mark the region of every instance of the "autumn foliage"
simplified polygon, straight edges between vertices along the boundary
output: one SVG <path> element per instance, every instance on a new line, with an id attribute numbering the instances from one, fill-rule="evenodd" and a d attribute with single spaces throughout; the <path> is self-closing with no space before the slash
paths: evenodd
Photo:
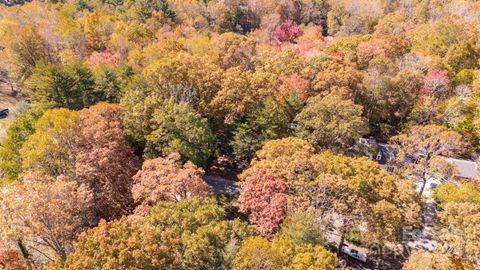
<path id="1" fill-rule="evenodd" d="M 287 78 L 283 78 L 282 82 L 283 82 L 281 86 L 280 87 L 280 94 L 282 97 L 286 97 L 291 94 L 296 95 L 303 101 L 307 100 L 309 93 L 309 82 L 297 74 L 293 74 Z"/>
<path id="2" fill-rule="evenodd" d="M 0 265 L 1 269 L 8 270 L 22 270 L 29 269 L 26 260 L 20 256 L 20 255 L 17 251 L 13 250 L 3 249 L 3 247 L 0 251 Z"/>
<path id="3" fill-rule="evenodd" d="M 67 256 L 73 249 L 73 242 L 77 235 L 88 227 L 93 217 L 90 211 L 93 197 L 91 191 L 85 186 L 80 186 L 75 182 L 62 176 L 55 178 L 39 173 L 29 173 L 22 182 L 13 184 L 9 189 L 3 193 L 0 200 L 1 228 L 2 235 L 7 239 L 14 242 L 21 238 L 28 249 L 32 249 L 32 251 L 43 250 L 39 255 L 46 261 L 54 261 L 56 256 L 65 262 Z"/>
<path id="4" fill-rule="evenodd" d="M 303 34 L 303 32 L 295 22 L 291 20 L 287 20 L 278 26 L 275 30 L 274 35 L 276 39 L 280 42 L 294 42 L 297 38 Z"/>
<path id="5" fill-rule="evenodd" d="M 444 70 L 438 70 L 434 69 L 429 71 L 426 75 L 424 79 L 424 85 L 422 91 L 423 94 L 428 95 L 434 95 L 438 96 L 439 95 L 443 92 L 448 91 L 450 86 L 450 81 L 448 77 L 448 71 Z"/>
<path id="6" fill-rule="evenodd" d="M 78 0 L 60 1 L 0 0 L 0 243 L 0 269 L 155 269 L 330 270 L 350 267 L 401 269 L 480 269 L 480 212 L 478 191 L 480 139 L 480 4 L 473 0 L 417 0 L 413 1 L 353 0 Z M 355 262 L 340 250 L 344 243 L 368 254 L 368 263 Z M 413 239 L 405 239 L 405 228 L 424 230 Z M 391 258 L 391 250 L 406 256 Z"/>
<path id="7" fill-rule="evenodd" d="M 98 218 L 102 218 L 109 219 L 122 216 L 132 210 L 133 199 L 131 193 L 131 189 L 133 182 L 132 178 L 139 167 L 139 162 L 132 149 L 128 144 L 126 140 L 126 136 L 122 128 L 121 119 L 123 111 L 119 106 L 102 103 L 80 111 L 80 133 L 75 148 L 76 157 L 75 162 L 75 171 L 80 183 L 87 185 L 94 193 L 95 207 L 95 211 Z"/>
<path id="8" fill-rule="evenodd" d="M 102 52 L 96 52 L 92 53 L 87 61 L 88 65 L 93 67 L 103 65 L 113 67 L 119 66 L 120 60 L 116 54 L 114 54 L 108 50 L 106 50 Z"/>
<path id="9" fill-rule="evenodd" d="M 260 235 L 271 237 L 279 227 L 280 223 L 284 217 L 286 209 L 286 205 L 288 190 L 287 185 L 284 180 L 275 176 L 267 170 L 259 169 L 253 171 L 245 180 L 242 192 L 239 198 L 240 206 L 240 211 L 248 214 L 250 222 L 256 225 L 257 231 Z"/>
<path id="10" fill-rule="evenodd" d="M 180 201 L 195 196 L 209 196 L 211 192 L 209 187 L 202 178 L 204 174 L 203 169 L 199 168 L 192 163 L 188 162 L 182 166 L 178 164 L 179 156 L 176 152 L 165 158 L 158 158 L 144 161 L 142 168 L 133 178 L 134 183 L 132 187 L 132 191 L 134 202 L 137 206 L 135 212 L 139 214 L 146 214 L 152 206 L 161 201 Z"/>

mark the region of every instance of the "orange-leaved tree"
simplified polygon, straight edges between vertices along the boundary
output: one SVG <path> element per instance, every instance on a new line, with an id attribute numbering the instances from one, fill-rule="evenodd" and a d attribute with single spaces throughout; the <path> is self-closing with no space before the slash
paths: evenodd
<path id="1" fill-rule="evenodd" d="M 132 177 L 137 171 L 139 167 L 139 162 L 132 149 L 127 143 L 126 136 L 123 130 L 120 118 L 123 112 L 120 106 L 104 103 L 100 103 L 87 109 L 80 111 L 80 134 L 75 146 L 76 158 L 75 163 L 76 175 L 80 183 L 84 183 L 91 188 L 94 194 L 95 208 L 97 218 L 102 218 L 109 219 L 116 218 L 129 213 L 133 201 L 131 193 Z"/>
<path id="2" fill-rule="evenodd" d="M 141 214 L 148 214 L 149 210 L 158 202 L 163 201 L 178 201 L 195 196 L 207 196 L 211 194 L 210 188 L 203 179 L 204 170 L 198 167 L 188 160 L 182 167 L 177 164 L 180 158 L 179 153 L 173 153 L 166 158 L 159 158 L 147 160 L 143 163 L 142 168 L 133 178 L 134 182 L 132 189 L 133 197 L 136 207 L 136 213 Z"/>

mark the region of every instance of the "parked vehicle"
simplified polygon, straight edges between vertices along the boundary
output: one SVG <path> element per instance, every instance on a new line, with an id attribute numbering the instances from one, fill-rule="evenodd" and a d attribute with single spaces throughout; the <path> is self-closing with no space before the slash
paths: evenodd
<path id="1" fill-rule="evenodd" d="M 0 119 L 5 118 L 7 117 L 9 113 L 9 109 L 8 108 L 6 109 L 0 109 Z"/>
<path id="2" fill-rule="evenodd" d="M 367 256 L 364 252 L 351 248 L 347 246 L 343 246 L 341 249 L 341 253 L 343 253 L 362 262 L 366 263 L 367 261 Z"/>

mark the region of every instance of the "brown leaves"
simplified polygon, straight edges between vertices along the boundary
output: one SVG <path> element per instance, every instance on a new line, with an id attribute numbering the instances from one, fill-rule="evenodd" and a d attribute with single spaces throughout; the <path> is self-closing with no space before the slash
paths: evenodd
<path id="1" fill-rule="evenodd" d="M 134 184 L 132 188 L 132 192 L 134 201 L 137 206 L 136 213 L 142 215 L 148 214 L 150 208 L 160 201 L 178 201 L 195 196 L 209 196 L 211 192 L 209 187 L 202 178 L 204 173 L 203 169 L 199 168 L 190 161 L 182 166 L 176 165 L 180 158 L 179 153 L 174 153 L 165 158 L 159 158 L 147 160 L 143 163 L 142 168 L 133 178 Z"/>
<path id="2" fill-rule="evenodd" d="M 421 180 L 425 183 L 427 175 L 437 175 L 442 174 L 443 179 L 450 176 L 454 173 L 447 162 L 443 161 L 438 158 L 457 156 L 467 151 L 467 146 L 461 135 L 455 131 L 451 131 L 442 126 L 432 125 L 416 126 L 411 128 L 410 132 L 393 137 L 391 141 L 396 147 L 399 153 L 397 157 L 397 163 L 402 164 L 402 169 L 404 169 L 408 175 L 414 177 L 415 180 Z M 422 188 L 420 193 L 424 192 Z"/>
<path id="3" fill-rule="evenodd" d="M 25 270 L 30 269 L 27 266 L 25 259 L 22 258 L 15 250 L 1 249 L 0 250 L 0 269 L 5 270 Z"/>
<path id="4" fill-rule="evenodd" d="M 137 170 L 139 165 L 138 158 L 134 155 L 133 150 L 127 143 L 125 134 L 121 126 L 120 117 L 123 112 L 120 106 L 103 103 L 101 103 L 80 112 L 81 124 L 81 131 L 76 146 L 76 174 L 80 182 L 85 184 L 91 188 L 94 193 L 95 201 L 95 212 L 99 218 L 111 219 L 128 213 L 131 202 L 132 204 L 131 188 L 132 182 L 131 178 Z"/>
<path id="5" fill-rule="evenodd" d="M 171 229 L 162 230 L 149 225 L 138 223 L 124 218 L 122 219 L 110 222 L 101 221 L 98 226 L 84 233 L 80 237 L 75 252 L 70 255 L 67 261 L 64 269 L 95 269 L 99 268 L 108 269 L 178 269 L 179 265 L 179 258 L 174 249 L 178 244 L 178 239 Z"/>
<path id="6" fill-rule="evenodd" d="M 88 211 L 92 201 L 92 194 L 85 186 L 78 186 L 76 182 L 68 180 L 64 177 L 55 178 L 39 173 L 29 173 L 21 183 L 16 183 L 4 188 L 0 195 L 0 231 L 5 239 L 15 241 L 23 239 L 27 247 L 35 251 L 42 250 L 41 256 L 48 261 L 53 261 L 56 255 L 64 261 L 67 255 L 73 248 L 73 242 L 76 238 L 77 234 L 87 227 L 89 220 L 92 218 Z M 39 255 L 35 253 L 35 258 Z"/>
<path id="7" fill-rule="evenodd" d="M 431 157 L 439 155 L 448 156 L 455 156 L 462 153 L 465 149 L 466 146 L 460 134 L 454 131 L 450 131 L 444 127 L 431 124 L 432 125 L 420 126 L 414 126 L 409 133 L 396 136 L 391 139 L 392 142 L 399 146 L 403 153 L 417 158 L 430 156 Z"/>

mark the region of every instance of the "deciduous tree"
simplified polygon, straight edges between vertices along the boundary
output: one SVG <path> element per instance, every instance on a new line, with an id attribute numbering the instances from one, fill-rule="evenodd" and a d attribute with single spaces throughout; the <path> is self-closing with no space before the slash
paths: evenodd
<path id="1" fill-rule="evenodd" d="M 362 116 L 362 107 L 353 103 L 351 100 L 346 100 L 334 94 L 330 94 L 324 97 L 320 95 L 314 97 L 309 100 L 306 106 L 295 118 L 296 123 L 298 124 L 297 131 L 298 136 L 305 139 L 319 149 L 332 148 L 341 148 L 351 146 L 355 140 L 368 133 L 368 126 L 366 121 Z"/>
<path id="2" fill-rule="evenodd" d="M 36 25 L 30 24 L 21 25 L 18 21 L 12 25 L 6 24 L 4 31 L 2 31 L 1 45 L 6 49 L 6 55 L 10 60 L 10 72 L 18 79 L 23 80 L 29 77 L 38 62 L 49 60 L 48 56 L 47 43 L 44 37 L 40 34 Z"/>
<path id="3" fill-rule="evenodd" d="M 81 234 L 77 243 L 75 251 L 68 256 L 64 269 L 89 269 L 93 268 L 114 269 L 131 269 L 135 268 L 148 269 L 178 269 L 180 265 L 180 258 L 175 252 L 175 248 L 178 244 L 179 240 L 171 230 L 161 230 L 151 226 L 143 226 L 134 221 L 131 221 L 125 218 L 108 223 L 102 220 L 97 227 L 91 229 Z"/>
<path id="4" fill-rule="evenodd" d="M 345 63 L 340 59 L 333 57 L 318 56 L 309 60 L 307 66 L 303 72 L 312 80 L 312 88 L 314 93 L 317 94 L 321 93 L 325 95 L 333 90 L 343 88 L 348 90 L 351 98 L 360 87 L 362 80 L 362 74 L 351 65 Z"/>
<path id="5" fill-rule="evenodd" d="M 425 124 L 430 122 L 434 120 L 438 117 L 438 108 L 439 104 L 447 99 L 451 93 L 450 80 L 448 76 L 448 71 L 444 70 L 432 69 L 425 75 L 424 80 L 424 84 L 420 91 L 420 94 L 418 98 L 411 117 L 414 120 L 419 124 Z"/>
<path id="6" fill-rule="evenodd" d="M 163 202 L 152 208 L 150 215 L 146 219 L 146 223 L 157 228 L 162 230 L 173 231 L 178 239 L 182 239 L 177 249 L 177 254 L 180 254 L 182 263 L 181 269 L 190 269 L 194 268 L 207 269 L 211 269 L 218 265 L 221 268 L 228 268 L 237 251 L 241 241 L 247 237 L 253 235 L 252 228 L 238 219 L 230 220 L 226 220 L 226 213 L 224 209 L 218 205 L 214 198 L 193 197 L 179 202 Z"/>
<path id="7" fill-rule="evenodd" d="M 135 76 L 125 88 L 120 103 L 122 107 L 126 110 L 125 114 L 122 120 L 125 132 L 135 148 L 142 155 L 147 145 L 147 136 L 152 132 L 153 127 L 150 123 L 155 109 L 162 105 L 162 98 L 158 97 L 153 89 L 148 84 L 144 78 L 140 76 Z"/>
<path id="8" fill-rule="evenodd" d="M 89 211 L 92 201 L 92 193 L 87 187 L 77 185 L 77 183 L 62 176 L 56 178 L 36 172 L 25 176 L 22 182 L 15 183 L 3 188 L 0 198 L 1 231 L 3 239 L 7 239 L 14 242 L 21 239 L 29 251 L 34 255 L 34 259 L 41 261 L 54 261 L 58 258 L 65 262 L 67 254 L 73 250 L 73 243 L 79 233 L 90 225 L 91 217 Z"/>
<path id="9" fill-rule="evenodd" d="M 42 115 L 43 113 L 41 110 L 31 109 L 18 117 L 9 127 L 7 131 L 7 137 L 3 140 L 1 149 L 0 150 L 0 170 L 5 176 L 5 180 L 7 183 L 17 180 L 22 171 L 22 162 L 20 154 L 20 150 L 29 136 L 35 132 L 35 124 Z"/>
<path id="10" fill-rule="evenodd" d="M 441 126 L 433 125 L 427 125 L 425 126 L 413 126 L 409 132 L 391 138 L 391 143 L 395 145 L 398 151 L 397 162 L 404 164 L 404 168 L 407 174 L 417 180 L 423 182 L 419 193 L 422 194 L 428 177 L 432 174 L 432 162 L 441 156 L 449 157 L 457 155 L 465 151 L 465 143 L 459 133 L 447 129 Z"/>
<path id="11" fill-rule="evenodd" d="M 406 31 L 410 29 L 415 27 L 415 22 L 408 17 L 404 12 L 398 11 L 400 12 L 395 12 L 388 14 L 379 20 L 377 25 L 375 27 L 375 35 L 405 35 Z"/>
<path id="12" fill-rule="evenodd" d="M 420 74 L 406 70 L 399 70 L 390 59 L 383 57 L 376 57 L 370 61 L 369 66 L 366 70 L 361 90 L 357 92 L 356 99 L 365 109 L 366 116 L 371 124 L 373 133 L 382 133 L 383 137 L 388 137 L 406 122 L 418 98 L 422 83 Z"/>
<path id="13" fill-rule="evenodd" d="M 464 40 L 452 45 L 448 50 L 445 56 L 445 62 L 451 67 L 453 72 L 457 73 L 464 69 L 477 69 L 480 65 L 479 61 L 480 59 L 480 49 L 477 44 L 473 41 L 469 40 Z"/>
<path id="14" fill-rule="evenodd" d="M 178 164 L 180 157 L 177 153 L 173 153 L 166 158 L 158 158 L 144 161 L 142 168 L 133 178 L 134 182 L 132 189 L 133 197 L 134 201 L 137 206 L 135 212 L 139 214 L 148 214 L 149 210 L 158 202 L 163 201 L 180 201 L 195 196 L 207 196 L 211 194 L 210 188 L 203 180 L 204 171 L 189 161 L 182 165 Z"/>
<path id="15" fill-rule="evenodd" d="M 288 20 L 277 26 L 277 27 L 274 32 L 274 38 L 279 42 L 295 42 L 295 40 L 303 34 L 303 30 L 299 28 L 299 26 L 292 20 Z"/>
<path id="16" fill-rule="evenodd" d="M 118 56 L 107 49 L 107 50 L 100 52 L 93 52 L 89 57 L 87 61 L 87 62 L 90 67 L 101 66 L 99 65 L 107 66 L 111 68 L 114 68 L 118 66 L 120 62 L 120 60 Z"/>
<path id="17" fill-rule="evenodd" d="M 154 112 L 150 124 L 152 127 L 152 131 L 147 137 L 147 144 L 145 156 L 149 158 L 160 156 L 166 156 L 173 152 L 179 152 L 183 161 L 189 160 L 199 166 L 205 167 L 212 153 L 214 137 L 207 121 L 207 119 L 203 118 L 186 103 L 175 104 L 173 101 L 164 101 Z"/>
<path id="18" fill-rule="evenodd" d="M 5 270 L 25 270 L 29 269 L 28 265 L 25 259 L 21 257 L 19 253 L 15 250 L 3 249 L 3 247 L 0 251 L 0 267 Z"/>
<path id="19" fill-rule="evenodd" d="M 318 184 L 305 188 L 297 196 L 305 196 L 317 199 L 310 202 L 314 205 L 318 202 L 317 209 L 327 222 L 341 223 L 337 228 L 342 236 L 356 225 L 363 224 L 367 227 L 366 232 L 366 241 L 382 246 L 387 242 L 397 242 L 400 231 L 404 226 L 417 225 L 420 219 L 421 209 L 419 199 L 414 196 L 406 196 L 400 199 L 398 195 L 398 184 L 394 177 L 382 169 L 377 163 L 366 158 L 352 158 L 341 155 L 336 155 L 329 152 L 322 152 L 318 157 L 322 165 L 319 169 L 322 173 L 315 180 Z M 414 193 L 414 186 L 402 186 L 402 191 L 410 194 Z M 344 243 L 342 238 L 339 246 Z"/>
<path id="20" fill-rule="evenodd" d="M 444 204 L 443 209 L 439 214 L 442 227 L 440 235 L 440 238 L 443 244 L 442 248 L 452 255 L 460 258 L 472 265 L 478 264 L 478 261 L 480 257 L 478 250 L 480 246 L 478 240 L 480 236 L 479 230 L 480 228 L 480 204 L 471 202 L 452 201 Z"/>
<path id="21" fill-rule="evenodd" d="M 278 230 L 279 226 L 285 215 L 287 199 L 288 189 L 287 185 L 283 179 L 276 177 L 267 170 L 258 169 L 252 171 L 250 175 L 244 180 L 244 185 L 239 198 L 240 206 L 240 211 L 249 215 L 249 219 L 251 223 L 256 225 L 257 231 L 261 236 L 272 237 L 274 233 Z"/>
<path id="22" fill-rule="evenodd" d="M 327 250 L 322 246 L 317 246 L 307 245 L 301 247 L 297 249 L 296 254 L 293 258 L 289 269 L 298 270 L 304 269 L 327 270 L 332 270 L 337 269 L 338 260 L 335 254 Z"/>
<path id="23" fill-rule="evenodd" d="M 290 212 L 285 219 L 282 225 L 281 234 L 291 240 L 294 244 L 299 246 L 304 245 L 320 245 L 325 243 L 324 235 L 321 226 L 321 222 L 315 212 L 316 211 L 307 210 L 309 211 L 300 211 Z"/>
<path id="24" fill-rule="evenodd" d="M 226 70 L 226 69 L 234 67 L 242 67 L 246 69 L 252 69 L 253 65 L 252 61 L 255 54 L 255 41 L 247 36 L 231 33 L 224 33 L 217 37 L 212 40 L 211 48 L 213 57 L 215 62 L 218 62 L 221 67 Z"/>
<path id="25" fill-rule="evenodd" d="M 440 254 L 424 251 L 414 251 L 409 257 L 407 261 L 404 265 L 402 269 L 405 270 L 416 270 L 421 265 L 423 269 L 428 270 L 445 270 L 456 269 L 455 265 L 450 257 L 444 254 Z"/>
<path id="26" fill-rule="evenodd" d="M 222 78 L 227 76 L 221 73 L 221 68 L 211 62 L 207 62 L 199 57 L 191 55 L 185 52 L 178 52 L 176 53 L 167 55 L 153 62 L 143 70 L 146 80 L 153 90 L 155 95 L 160 96 L 167 100 L 171 99 L 177 103 L 188 103 L 204 115 L 208 113 L 210 108 L 209 105 L 217 92 L 219 91 L 222 80 Z M 191 68 L 193 67 L 203 67 L 201 68 Z"/>
<path id="27" fill-rule="evenodd" d="M 131 189 L 133 182 L 132 178 L 139 168 L 139 162 L 132 149 L 128 144 L 126 140 L 126 136 L 122 128 L 121 118 L 124 111 L 119 106 L 105 103 L 100 103 L 87 109 L 80 111 L 80 127 L 79 136 L 75 146 L 75 172 L 79 182 L 84 184 L 90 187 L 94 194 L 96 218 L 102 218 L 109 219 L 116 218 L 128 213 L 131 209 L 132 200 Z"/>
<path id="28" fill-rule="evenodd" d="M 287 112 L 287 105 L 283 105 L 270 98 L 264 102 L 264 106 L 260 110 L 250 113 L 244 122 L 237 124 L 233 134 L 233 140 L 229 143 L 233 148 L 235 156 L 239 161 L 249 161 L 254 156 L 255 152 L 261 148 L 265 142 L 287 136 L 289 132 L 289 124 L 291 121 L 290 117 Z"/>
<path id="29" fill-rule="evenodd" d="M 362 42 L 358 45 L 357 50 L 357 55 L 358 59 L 357 62 L 360 67 L 367 67 L 371 59 L 379 56 L 394 59 L 406 53 L 408 49 L 410 44 L 403 37 L 399 36 L 395 36 L 391 36 L 381 37 L 376 37 L 367 41 Z"/>
<path id="30" fill-rule="evenodd" d="M 269 74 L 276 79 L 289 76 L 293 74 L 297 73 L 305 67 L 305 59 L 294 50 L 292 49 L 287 49 L 278 51 L 273 48 L 266 46 L 261 46 L 257 49 L 257 53 L 254 59 L 255 68 L 256 72 Z"/>
<path id="31" fill-rule="evenodd" d="M 421 94 L 425 95 L 434 96 L 439 99 L 444 98 L 446 94 L 450 89 L 450 80 L 448 76 L 448 71 L 442 70 L 432 69 L 425 75 L 424 80 L 424 85 Z"/>
<path id="32" fill-rule="evenodd" d="M 282 260 L 282 254 L 279 254 L 279 250 L 272 249 L 271 244 L 268 240 L 258 236 L 256 237 L 252 237 L 245 239 L 233 263 L 233 269 L 237 270 L 256 269 L 268 270 L 272 269 L 280 269 L 283 263 Z"/>
<path id="33" fill-rule="evenodd" d="M 282 85 L 280 86 L 279 93 L 280 97 L 288 97 L 288 96 L 293 94 L 297 96 L 301 101 L 305 101 L 309 97 L 310 91 L 309 81 L 303 78 L 297 74 L 292 74 L 291 76 L 284 78 L 282 78 Z"/>
<path id="34" fill-rule="evenodd" d="M 80 237 L 75 252 L 69 256 L 65 266 L 66 269 L 102 268 L 111 269 L 128 269 L 132 268 L 153 269 L 212 269 L 216 267 L 228 269 L 241 241 L 246 237 L 252 235 L 252 230 L 246 223 L 239 220 L 227 220 L 225 211 L 216 203 L 215 199 L 195 197 L 177 202 L 162 202 L 156 205 L 145 219 L 134 219 L 124 218 L 108 223 L 101 221 L 97 227 L 85 232 Z"/>
<path id="35" fill-rule="evenodd" d="M 295 245 L 290 239 L 282 237 L 277 238 L 270 242 L 263 237 L 248 237 L 243 243 L 233 263 L 233 269 L 237 270 L 258 269 L 264 270 L 283 269 L 307 269 L 330 270 L 336 269 L 338 262 L 337 258 L 335 254 L 327 250 L 323 246 L 305 245 Z"/>
<path id="36" fill-rule="evenodd" d="M 78 112 L 65 109 L 53 109 L 45 112 L 35 124 L 35 132 L 31 135 L 27 139 L 20 150 L 23 171 L 40 171 L 46 174 L 54 177 L 64 175 L 73 179 L 75 174 L 74 162 L 75 160 L 75 155 L 73 148 L 79 132 L 79 117 Z"/>
<path id="37" fill-rule="evenodd" d="M 222 86 L 209 105 L 215 117 L 224 120 L 225 123 L 229 124 L 233 123 L 235 119 L 241 117 L 254 110 L 259 102 L 259 94 L 256 87 L 252 72 L 248 70 L 244 70 L 238 67 L 227 69 L 224 74 L 224 78 L 222 82 Z"/>
<path id="38" fill-rule="evenodd" d="M 268 141 L 256 154 L 256 158 L 251 161 L 251 167 L 243 172 L 239 177 L 243 179 L 252 173 L 253 169 L 265 169 L 275 174 L 276 176 L 284 178 L 287 182 L 295 182 L 302 173 L 314 171 L 317 165 L 312 158 L 314 153 L 314 149 L 307 141 L 293 137 L 286 138 Z"/>
<path id="39" fill-rule="evenodd" d="M 477 240 L 480 236 L 479 232 L 480 222 L 480 190 L 478 186 L 471 182 L 467 182 L 459 185 L 454 183 L 448 183 L 439 185 L 434 192 L 434 197 L 437 201 L 439 205 L 439 210 L 438 215 L 440 219 L 441 230 L 440 231 L 441 249 L 454 257 L 460 258 L 464 262 L 471 265 L 478 265 L 478 261 L 480 257 L 478 250 L 480 246 Z"/>

